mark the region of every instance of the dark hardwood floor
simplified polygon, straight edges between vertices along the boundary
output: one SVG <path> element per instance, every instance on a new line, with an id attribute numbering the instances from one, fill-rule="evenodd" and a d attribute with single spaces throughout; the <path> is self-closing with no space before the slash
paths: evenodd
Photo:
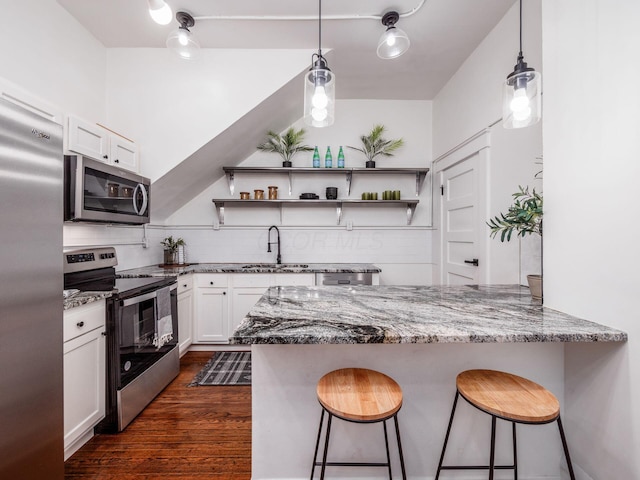
<path id="1" fill-rule="evenodd" d="M 251 478 L 251 386 L 214 386 L 186 387 L 211 356 L 212 352 L 189 352 L 182 358 L 180 374 L 122 433 L 114 435 L 98 434 L 70 458 L 65 464 L 65 479 L 136 480 L 168 479 L 173 480 L 202 479 L 222 479 L 239 480 Z"/>

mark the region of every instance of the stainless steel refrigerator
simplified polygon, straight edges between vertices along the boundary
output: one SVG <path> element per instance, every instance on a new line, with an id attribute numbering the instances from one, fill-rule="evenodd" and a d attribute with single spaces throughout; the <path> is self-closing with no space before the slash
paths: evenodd
<path id="1" fill-rule="evenodd" d="M 64 475 L 63 448 L 63 392 L 62 297 L 63 283 L 62 260 L 63 179 L 62 126 L 0 98 L 0 425 L 0 478 L 20 480 L 62 479 Z"/>

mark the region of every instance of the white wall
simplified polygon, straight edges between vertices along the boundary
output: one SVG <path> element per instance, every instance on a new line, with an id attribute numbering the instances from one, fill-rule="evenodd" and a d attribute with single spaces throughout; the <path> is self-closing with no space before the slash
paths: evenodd
<path id="1" fill-rule="evenodd" d="M 203 49 L 199 58 L 193 61 L 184 61 L 167 49 L 108 49 L 107 98 L 109 125 L 133 139 L 140 145 L 140 172 L 155 181 L 224 130 L 308 66 L 310 53 L 305 50 L 245 50 Z"/>
<path id="2" fill-rule="evenodd" d="M 21 87 L 31 94 L 66 111 L 94 121 L 105 121 L 106 49 L 54 0 L 0 0 L 0 41 L 3 46 L 0 50 L 0 76 Z"/>
<path id="3" fill-rule="evenodd" d="M 540 192 L 540 182 L 533 177 L 542 168 L 537 163 L 542 155 L 542 124 L 525 129 L 505 130 L 499 122 L 502 115 L 502 85 L 515 64 L 518 51 L 518 21 L 519 7 L 516 3 L 463 64 L 433 100 L 433 134 L 434 156 L 436 161 L 484 129 L 490 128 L 490 145 L 487 162 L 487 179 L 482 183 L 487 190 L 481 193 L 487 200 L 482 206 L 478 228 L 482 238 L 479 244 L 478 258 L 487 268 L 485 279 L 489 283 L 526 283 L 526 274 L 540 272 L 540 247 L 539 238 L 527 238 L 522 244 L 518 238 L 502 244 L 499 239 L 487 240 L 490 231 L 485 222 L 490 218 L 506 211 L 513 201 L 512 194 L 517 191 L 519 185 L 535 187 Z M 533 0 L 523 3 L 523 44 L 525 61 L 541 72 L 541 0 Z M 439 263 L 439 243 L 435 242 L 434 262 Z"/>
<path id="4" fill-rule="evenodd" d="M 281 229 L 283 261 L 288 263 L 313 262 L 355 262 L 374 263 L 382 268 L 381 283 L 431 284 L 431 185 L 429 176 L 423 188 L 411 227 L 406 227 L 406 211 L 402 208 L 344 207 L 342 225 L 336 226 L 336 208 L 304 207 L 284 208 L 282 219 L 278 207 L 254 208 L 226 207 L 225 224 L 218 230 L 212 198 L 231 198 L 226 178 L 222 178 L 167 220 L 170 230 L 187 241 L 189 261 L 206 262 L 242 261 L 247 262 L 273 262 L 276 254 L 266 252 L 267 227 L 277 224 Z M 332 127 L 321 129 L 307 128 L 305 143 L 319 148 L 323 162 L 327 146 L 331 146 L 335 168 L 339 146 L 345 146 L 346 167 L 364 167 L 365 156 L 347 148 L 346 145 L 360 146 L 359 136 L 368 132 L 375 123 L 383 123 L 387 128 L 386 138 L 403 138 L 407 144 L 393 156 L 377 160 L 377 167 L 431 167 L 431 101 L 415 101 L 337 100 L 336 122 Z M 332 174 L 294 175 L 292 199 L 304 192 L 314 192 L 324 198 L 326 186 L 338 186 L 340 198 L 360 198 L 362 191 L 377 191 L 380 199 L 382 191 L 400 189 L 404 198 L 415 198 L 415 175 L 354 176 L 351 195 L 347 197 L 345 176 Z M 236 174 L 234 198 L 239 198 L 239 191 L 267 190 L 267 185 L 278 185 L 279 198 L 288 198 L 288 177 L 284 175 Z M 242 166 L 280 166 L 282 161 L 277 154 L 257 152 L 244 162 Z M 293 166 L 311 167 L 311 153 L 299 153 L 293 160 Z M 293 127 L 304 128 L 303 121 L 298 121 Z M 350 222 L 354 230 L 346 230 Z"/>
<path id="5" fill-rule="evenodd" d="M 640 324 L 638 320 L 637 296 L 640 289 L 640 258 L 637 254 L 640 228 L 636 218 L 636 203 L 640 173 L 640 121 L 637 114 L 640 96 L 637 88 L 625 86 L 625 79 L 639 78 L 640 72 L 637 62 L 628 61 L 636 56 L 640 38 L 640 2 L 628 0 L 566 0 L 562 2 L 545 1 L 543 7 L 544 60 L 545 73 L 544 86 L 545 227 L 544 248 L 545 302 L 549 307 L 621 329 L 629 334 L 627 345 L 571 344 L 566 346 L 565 390 L 568 439 L 576 462 L 584 472 L 582 479 L 640 478 L 640 416 L 637 409 L 640 404 Z"/>

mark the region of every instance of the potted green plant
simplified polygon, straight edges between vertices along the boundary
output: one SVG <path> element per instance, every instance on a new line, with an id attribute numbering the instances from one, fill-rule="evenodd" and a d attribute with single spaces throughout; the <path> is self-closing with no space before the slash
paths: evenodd
<path id="1" fill-rule="evenodd" d="M 164 248 L 164 264 L 169 265 L 177 264 L 178 262 L 177 256 L 179 247 L 186 245 L 185 241 L 181 238 L 172 239 L 174 238 L 171 235 L 163 240 L 162 239 L 161 244 Z"/>
<path id="2" fill-rule="evenodd" d="M 361 136 L 362 148 L 347 146 L 348 148 L 362 152 L 367 157 L 366 168 L 375 168 L 375 163 L 374 159 L 379 155 L 390 157 L 398 149 L 404 145 L 404 141 L 402 138 L 394 140 L 387 140 L 382 136 L 385 130 L 384 125 L 379 124 L 374 126 L 369 134 Z"/>
<path id="3" fill-rule="evenodd" d="M 487 223 L 491 230 L 490 237 L 495 238 L 499 233 L 501 242 L 510 241 L 513 233 L 516 232 L 516 236 L 524 237 L 527 235 L 536 234 L 542 236 L 543 230 L 543 199 L 542 194 L 538 193 L 534 188 L 530 191 L 528 186 L 526 187 L 519 186 L 519 191 L 513 194 L 514 201 L 506 213 L 501 213 L 497 216 L 491 219 Z M 530 290 L 533 298 L 542 299 L 542 275 L 527 275 Z"/>
<path id="4" fill-rule="evenodd" d="M 267 131 L 267 139 L 256 148 L 261 151 L 278 153 L 283 159 L 283 167 L 292 167 L 291 159 L 296 153 L 300 152 L 313 151 L 313 148 L 307 145 L 302 145 L 306 131 L 303 129 L 296 131 L 292 126 L 282 135 L 272 131 Z"/>

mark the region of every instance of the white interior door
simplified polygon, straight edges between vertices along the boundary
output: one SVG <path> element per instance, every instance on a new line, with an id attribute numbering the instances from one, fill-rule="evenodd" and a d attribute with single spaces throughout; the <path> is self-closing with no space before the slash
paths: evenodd
<path id="1" fill-rule="evenodd" d="M 478 197 L 479 193 L 478 182 L 478 153 L 442 171 L 441 175 L 442 195 L 441 203 L 442 241 L 442 282 L 447 285 L 478 284 L 480 276 L 478 236 Z"/>

